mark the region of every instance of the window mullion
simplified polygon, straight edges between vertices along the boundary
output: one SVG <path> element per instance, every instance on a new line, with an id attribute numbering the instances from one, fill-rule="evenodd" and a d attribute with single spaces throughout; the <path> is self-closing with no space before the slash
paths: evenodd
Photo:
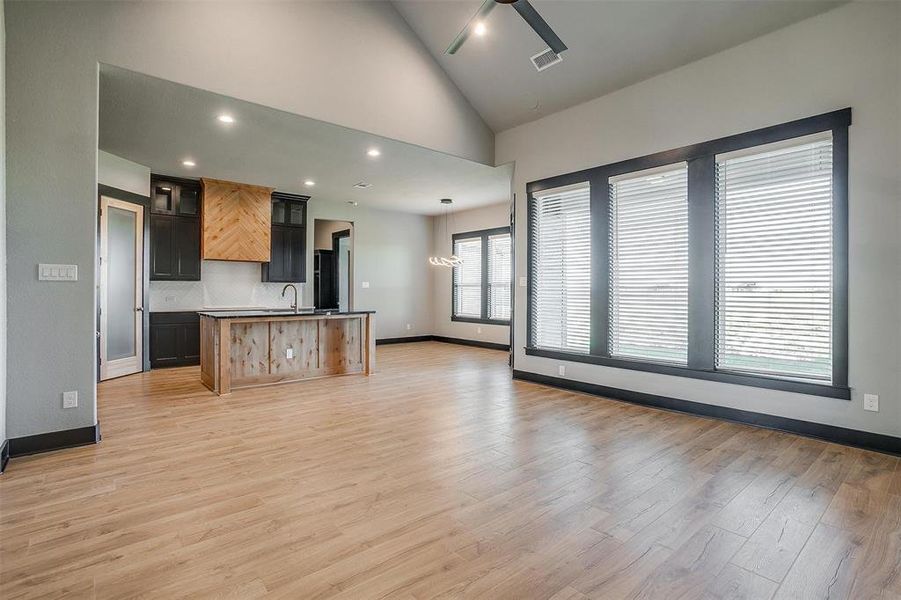
<path id="1" fill-rule="evenodd" d="M 590 179 L 591 248 L 590 323 L 591 337 L 589 354 L 597 356 L 609 356 L 609 271 L 610 227 L 610 203 L 608 178 L 606 173 L 601 173 Z"/>
<path id="2" fill-rule="evenodd" d="M 481 244 L 481 271 L 482 275 L 481 280 L 481 319 L 488 319 L 489 314 L 488 307 L 489 288 L 488 251 L 488 235 L 483 233 L 480 238 Z"/>
<path id="3" fill-rule="evenodd" d="M 832 176 L 833 189 L 832 208 L 833 212 L 832 297 L 832 385 L 844 387 L 848 385 L 848 297 L 848 130 L 846 126 L 832 129 L 833 153 Z"/>
<path id="4" fill-rule="evenodd" d="M 701 370 L 713 370 L 715 366 L 715 171 L 715 159 L 713 155 L 699 157 L 688 161 L 689 275 L 688 306 L 688 368 Z"/>

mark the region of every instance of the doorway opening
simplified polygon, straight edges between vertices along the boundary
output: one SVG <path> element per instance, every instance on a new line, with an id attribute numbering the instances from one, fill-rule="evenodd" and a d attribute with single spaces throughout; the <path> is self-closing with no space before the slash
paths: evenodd
<path id="1" fill-rule="evenodd" d="M 317 219 L 314 222 L 314 304 L 317 309 L 335 309 L 343 311 L 351 310 L 353 306 L 353 223 L 348 221 Z"/>
<path id="2" fill-rule="evenodd" d="M 144 206 L 101 194 L 100 200 L 99 263 L 99 379 L 103 380 L 139 372 L 144 368 L 145 321 L 144 308 L 144 235 L 145 231 Z"/>

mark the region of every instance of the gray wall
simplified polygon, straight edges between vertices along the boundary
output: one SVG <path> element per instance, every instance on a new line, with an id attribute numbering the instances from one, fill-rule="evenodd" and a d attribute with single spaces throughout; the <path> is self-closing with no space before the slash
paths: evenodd
<path id="1" fill-rule="evenodd" d="M 150 168 L 136 163 L 110 153 L 99 150 L 98 155 L 98 182 L 102 184 L 144 196 L 150 196 Z"/>
<path id="2" fill-rule="evenodd" d="M 513 188 L 519 198 L 517 213 L 525 216 L 525 184 L 530 181 L 780 123 L 850 106 L 854 123 L 850 130 L 850 378 L 852 402 L 568 362 L 567 377 L 576 380 L 893 435 L 901 434 L 901 252 L 901 180 L 901 147 L 899 141 L 901 122 L 901 2 L 852 3 L 710 57 L 592 101 L 498 134 L 496 162 L 517 161 Z M 516 287 L 516 369 L 556 376 L 558 362 L 524 355 L 526 304 L 525 288 Z M 526 275 L 525 219 L 519 219 L 516 251 L 517 275 Z M 880 413 L 862 411 L 862 394 L 880 394 Z"/>
<path id="3" fill-rule="evenodd" d="M 7 433 L 14 437 L 92 425 L 96 420 L 94 369 L 94 300 L 98 103 L 98 62 L 107 63 L 261 104 L 409 142 L 483 162 L 491 161 L 494 137 L 389 3 L 363 2 L 242 3 L 14 2 L 8 4 L 7 114 L 8 170 L 9 330 Z M 357 305 L 388 303 L 407 275 L 386 268 L 389 259 L 412 260 L 401 242 L 385 240 L 361 229 L 358 244 L 369 238 L 373 253 L 357 260 L 359 268 L 387 271 L 378 285 L 357 295 Z M 78 264 L 80 280 L 73 283 L 38 283 L 35 266 L 41 262 Z M 79 391 L 79 408 L 62 411 L 60 394 L 65 390 Z M 427 323 L 430 316 L 410 306 L 417 320 Z"/>
<path id="4" fill-rule="evenodd" d="M 351 224 L 347 221 L 333 221 L 324 219 L 320 219 L 314 223 L 314 249 L 323 249 L 330 250 L 333 248 L 332 235 L 334 233 L 348 229 Z"/>
<path id="5" fill-rule="evenodd" d="M 353 223 L 353 308 L 376 310 L 376 337 L 383 338 L 432 334 L 432 277 L 427 260 L 432 246 L 431 217 L 391 211 L 371 209 L 361 205 L 355 207 L 340 199 L 313 199 L 309 203 L 308 222 L 312 223 L 317 219 L 348 221 Z M 303 289 L 304 305 L 313 305 L 313 284 L 310 276 Z M 308 234 L 308 254 L 307 273 L 313 273 L 313 235 Z M 362 287 L 363 282 L 368 282 L 369 288 Z"/>
<path id="6" fill-rule="evenodd" d="M 6 40 L 4 14 L 4 4 L 0 1 L 0 446 L 7 437 L 6 418 L 7 407 L 6 392 L 6 356 L 7 352 L 6 285 L 6 183 L 5 86 L 5 56 Z"/>
<path id="7" fill-rule="evenodd" d="M 509 343 L 509 326 L 477 324 L 452 321 L 452 269 L 433 267 L 434 320 L 433 333 L 441 336 L 506 344 Z M 433 255 L 447 256 L 452 251 L 452 234 L 508 226 L 510 222 L 510 203 L 505 202 L 484 207 L 452 213 L 445 228 L 445 216 L 433 218 Z"/>

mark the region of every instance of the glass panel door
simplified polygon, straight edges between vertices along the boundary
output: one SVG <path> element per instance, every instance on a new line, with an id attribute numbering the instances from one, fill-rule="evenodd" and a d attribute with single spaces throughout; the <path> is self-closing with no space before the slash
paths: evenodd
<path id="1" fill-rule="evenodd" d="M 109 198 L 103 196 L 101 200 L 100 279 L 100 368 L 101 380 L 142 371 L 143 365 L 143 206 Z"/>

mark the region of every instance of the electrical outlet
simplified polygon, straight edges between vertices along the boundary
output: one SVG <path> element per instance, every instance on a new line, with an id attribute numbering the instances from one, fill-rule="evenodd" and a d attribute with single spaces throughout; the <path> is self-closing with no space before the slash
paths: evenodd
<path id="1" fill-rule="evenodd" d="M 294 350 L 291 346 L 286 349 L 286 358 L 289 359 L 293 359 L 294 357 Z"/>
<path id="2" fill-rule="evenodd" d="M 370 287 L 370 283 L 367 281 L 362 281 L 361 283 L 361 287 L 365 289 Z"/>
<path id="3" fill-rule="evenodd" d="M 412 325 L 409 323 L 407 323 L 406 326 L 406 330 L 410 330 L 412 329 Z"/>
<path id="4" fill-rule="evenodd" d="M 566 368 L 565 365 L 558 365 L 558 375 L 562 377 L 562 376 L 566 376 L 565 375 Z"/>
<path id="5" fill-rule="evenodd" d="M 519 278 L 519 286 L 522 287 L 527 287 L 527 277 L 523 276 Z"/>
<path id="6" fill-rule="evenodd" d="M 482 329 L 481 327 L 477 327 L 477 333 L 480 334 L 482 333 Z"/>
<path id="7" fill-rule="evenodd" d="M 864 410 L 876 412 L 880 411 L 879 410 L 879 396 L 876 394 L 864 394 L 864 400 L 863 404 Z"/>
<path id="8" fill-rule="evenodd" d="M 64 409 L 76 408 L 78 404 L 77 403 L 77 391 L 67 391 L 63 392 L 63 396 L 62 405 Z"/>

